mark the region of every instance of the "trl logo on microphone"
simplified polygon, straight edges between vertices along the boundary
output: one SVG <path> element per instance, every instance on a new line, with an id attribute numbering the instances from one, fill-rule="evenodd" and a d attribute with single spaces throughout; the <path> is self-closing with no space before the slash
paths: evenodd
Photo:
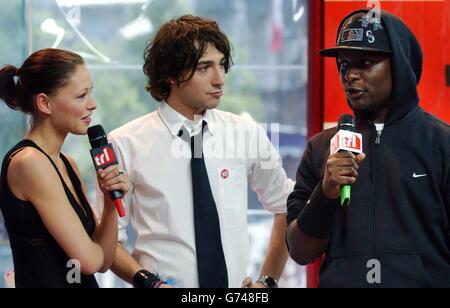
<path id="1" fill-rule="evenodd" d="M 355 153 L 362 153 L 362 135 L 358 133 L 353 132 L 344 130 L 339 130 L 337 134 L 331 139 L 330 144 L 330 154 L 333 154 L 339 151 L 349 151 Z"/>
<path id="2" fill-rule="evenodd" d="M 357 150 L 361 148 L 361 140 L 355 135 L 354 135 L 350 137 L 343 137 L 342 139 L 342 143 L 343 147 L 346 147 L 355 150 Z"/>
<path id="3" fill-rule="evenodd" d="M 115 160 L 114 153 L 109 147 L 105 147 L 102 152 L 94 157 L 95 163 L 96 165 L 100 167 L 105 165 Z"/>
<path id="4" fill-rule="evenodd" d="M 103 169 L 111 165 L 117 164 L 117 161 L 111 144 L 109 144 L 104 147 L 96 148 L 91 150 L 91 154 L 95 167 L 97 170 L 101 168 Z"/>

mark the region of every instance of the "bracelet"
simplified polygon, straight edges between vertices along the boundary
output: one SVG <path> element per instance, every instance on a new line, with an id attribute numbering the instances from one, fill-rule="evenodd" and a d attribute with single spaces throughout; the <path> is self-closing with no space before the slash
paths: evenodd
<path id="1" fill-rule="evenodd" d="M 158 276 L 144 269 L 141 270 L 137 272 L 136 272 L 133 278 L 133 286 L 136 288 L 158 288 L 163 282 L 164 281 L 160 280 Z"/>
<path id="2" fill-rule="evenodd" d="M 153 284 L 152 288 L 158 288 L 163 284 L 165 283 L 161 280 L 159 280 L 157 281 Z"/>

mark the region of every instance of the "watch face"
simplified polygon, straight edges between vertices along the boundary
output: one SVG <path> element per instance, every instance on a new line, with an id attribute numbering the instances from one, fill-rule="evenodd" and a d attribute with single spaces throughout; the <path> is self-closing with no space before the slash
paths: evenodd
<path id="1" fill-rule="evenodd" d="M 268 288 L 276 288 L 277 286 L 277 282 L 271 277 L 265 277 L 264 280 L 264 282 Z"/>

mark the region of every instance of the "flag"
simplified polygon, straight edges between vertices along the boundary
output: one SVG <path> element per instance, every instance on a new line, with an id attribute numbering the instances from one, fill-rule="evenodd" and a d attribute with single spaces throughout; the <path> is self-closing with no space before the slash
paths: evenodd
<path id="1" fill-rule="evenodd" d="M 282 47 L 283 33 L 283 27 L 284 29 L 283 20 L 283 0 L 272 0 L 272 30 L 270 46 L 270 50 L 272 53 L 276 53 L 280 51 Z"/>

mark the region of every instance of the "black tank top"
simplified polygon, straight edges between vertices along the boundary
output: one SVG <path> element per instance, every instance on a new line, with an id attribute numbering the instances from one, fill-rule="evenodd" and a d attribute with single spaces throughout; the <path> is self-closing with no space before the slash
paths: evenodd
<path id="1" fill-rule="evenodd" d="M 46 228 L 37 211 L 31 202 L 26 202 L 15 197 L 7 182 L 7 169 L 13 156 L 25 147 L 32 147 L 37 149 L 47 156 L 57 172 L 69 201 L 87 233 L 92 237 L 96 228 L 94 216 L 87 200 L 82 190 L 80 181 L 66 157 L 61 152 L 60 156 L 64 163 L 81 205 L 77 202 L 54 163 L 42 149 L 31 140 L 22 140 L 6 154 L 2 164 L 0 183 L 0 208 L 2 212 L 12 251 L 14 266 L 16 287 L 30 288 L 35 287 L 42 288 L 46 287 L 57 288 L 94 288 L 98 287 L 97 281 L 93 275 L 83 275 L 77 276 L 73 263 L 68 264 L 69 258 Z M 76 277 L 80 277 L 78 284 Z"/>

